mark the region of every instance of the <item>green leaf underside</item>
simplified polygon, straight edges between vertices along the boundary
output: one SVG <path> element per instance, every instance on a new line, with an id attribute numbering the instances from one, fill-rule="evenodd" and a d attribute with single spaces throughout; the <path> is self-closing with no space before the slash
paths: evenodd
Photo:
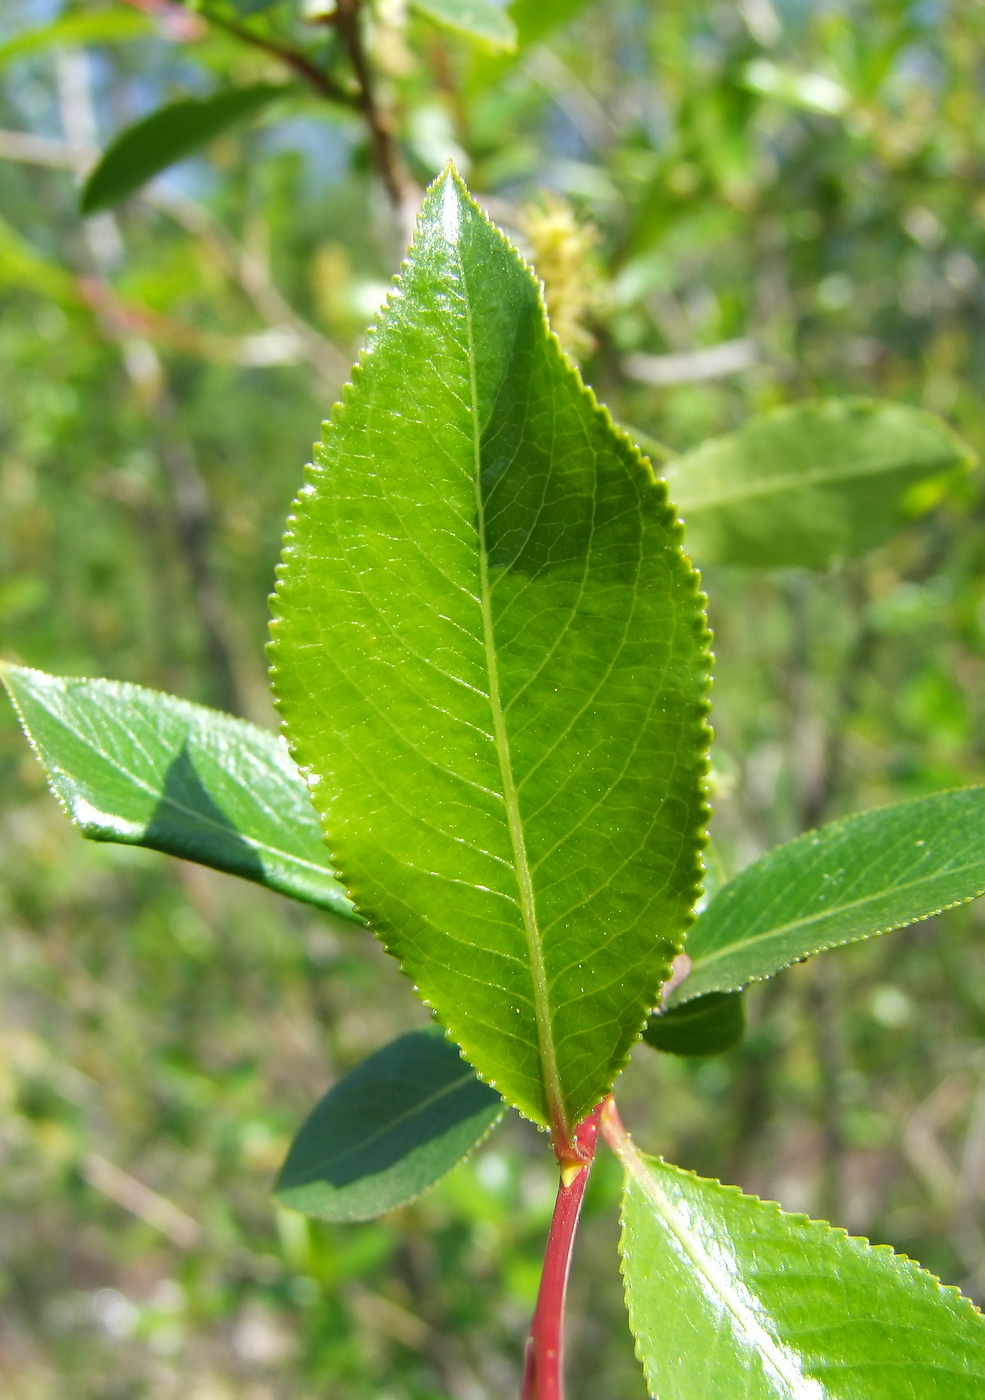
<path id="1" fill-rule="evenodd" d="M 769 976 L 796 961 L 834 947 L 889 932 L 985 893 L 985 788 L 967 788 L 920 798 L 853 816 L 807 834 L 768 853 L 721 888 L 689 932 L 686 947 L 692 970 L 670 997 L 673 1006 L 714 990 L 732 990 Z"/>
<path id="2" fill-rule="evenodd" d="M 273 682 L 292 748 L 324 819 L 331 850 L 356 903 L 484 1078 L 531 1119 L 571 1127 L 606 1093 L 642 1028 L 680 940 L 697 883 L 706 742 L 707 633 L 695 576 L 680 553 L 678 531 L 662 485 L 588 392 L 548 331 L 537 283 L 450 170 L 428 191 L 411 254 L 350 387 L 336 407 L 289 526 L 274 609 Z"/>
<path id="3" fill-rule="evenodd" d="M 257 84 L 252 86 L 222 91 L 207 99 L 187 99 L 162 107 L 122 132 L 106 151 L 87 179 L 81 195 L 80 206 L 83 214 L 90 214 L 117 204 L 165 169 L 204 147 L 236 123 L 255 113 L 292 90 L 286 85 Z"/>
<path id="4" fill-rule="evenodd" d="M 688 1056 L 717 1055 L 730 1050 L 742 1040 L 746 1026 L 745 1000 L 742 992 L 713 992 L 651 1016 L 644 1030 L 643 1039 L 652 1047 L 666 1053 Z"/>
<path id="5" fill-rule="evenodd" d="M 500 1119 L 505 1108 L 500 1097 L 480 1080 L 439 1028 L 432 1027 L 404 1035 L 368 1058 L 331 1089 L 304 1123 L 292 1145 L 274 1192 L 279 1203 L 302 1213 L 333 1221 L 369 1220 L 410 1202 L 438 1181 L 476 1147 Z"/>
<path id="6" fill-rule="evenodd" d="M 621 1250 L 630 1321 L 652 1396 L 665 1400 L 847 1400 L 979 1400 L 985 1392 L 985 1320 L 968 1300 L 886 1246 L 874 1247 L 841 1231 L 662 1162 L 628 1153 Z"/>
<path id="7" fill-rule="evenodd" d="M 171 696 L 126 683 L 58 677 L 12 665 L 2 665 L 2 677 L 30 741 L 47 772 L 52 790 L 70 817 L 88 839 L 149 847 L 264 884 L 272 889 L 358 922 L 349 900 L 331 870 L 316 815 L 282 739 L 251 724 Z"/>
<path id="8" fill-rule="evenodd" d="M 853 557 L 883 542 L 906 521 L 905 495 L 915 483 L 971 463 L 973 453 L 939 418 L 912 407 L 851 399 L 792 405 L 753 419 L 732 435 L 708 441 L 662 468 L 670 491 L 686 524 L 688 553 L 699 563 L 773 567 L 795 566 L 825 568 L 837 557 Z"/>
<path id="9" fill-rule="evenodd" d="M 411 8 L 445 27 L 480 41 L 489 47 L 510 51 L 517 47 L 517 30 L 513 21 L 504 9 L 488 0 L 411 0 Z"/>

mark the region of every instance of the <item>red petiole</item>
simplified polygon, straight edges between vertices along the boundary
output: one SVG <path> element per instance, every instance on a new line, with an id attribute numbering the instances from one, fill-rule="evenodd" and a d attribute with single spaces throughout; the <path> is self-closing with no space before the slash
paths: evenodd
<path id="1" fill-rule="evenodd" d="M 578 1127 L 573 1138 L 554 1142 L 561 1172 L 554 1212 L 550 1228 L 536 1306 L 527 1345 L 521 1400 L 563 1400 L 563 1331 L 565 1298 L 575 1234 L 590 1170 L 593 1161 L 603 1105 L 599 1105 Z"/>

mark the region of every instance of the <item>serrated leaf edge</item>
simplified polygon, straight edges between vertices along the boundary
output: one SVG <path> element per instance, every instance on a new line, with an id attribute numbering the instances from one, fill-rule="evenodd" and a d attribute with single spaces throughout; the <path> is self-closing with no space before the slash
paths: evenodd
<path id="1" fill-rule="evenodd" d="M 38 669 L 0 660 L 0 677 L 29 747 L 42 768 L 51 794 L 68 820 L 84 839 L 106 844 L 142 845 L 148 827 L 120 819 L 112 813 L 94 807 L 78 794 L 71 801 L 64 790 L 76 791 L 76 780 L 61 767 L 48 761 L 34 737 L 18 698 L 6 679 L 8 673 L 16 672 L 50 681 L 84 684 L 97 683 L 113 696 L 125 699 L 132 692 L 161 699 L 189 715 L 190 728 L 200 724 L 199 710 L 207 708 L 162 691 L 128 682 L 78 676 L 54 676 Z M 261 857 L 268 851 L 294 866 L 321 876 L 327 873 L 347 892 L 333 869 L 326 869 L 292 852 L 260 842 L 236 828 L 237 836 Z M 125 778 L 152 797 L 156 792 L 108 755 L 98 751 L 98 757 L 112 766 Z M 213 710 L 225 722 L 274 739 L 278 736 L 227 712 Z M 281 889 L 279 883 L 268 887 L 300 902 L 313 903 L 294 891 Z M 172 805 L 186 815 L 208 822 L 201 814 L 181 807 L 172 801 Z M 340 910 L 316 902 L 317 907 L 355 922 Z M 83 813 L 85 807 L 93 814 L 88 820 Z M 115 835 L 107 836 L 105 828 L 113 829 Z M 58 723 L 69 729 L 59 718 Z"/>
<path id="2" fill-rule="evenodd" d="M 666 480 L 657 476 L 653 464 L 585 383 L 550 326 L 542 282 L 535 270 L 479 205 L 459 175 L 452 159 L 425 191 L 424 202 L 445 181 L 451 178 L 458 193 L 534 280 L 544 331 L 563 361 L 573 372 L 579 393 L 629 453 L 631 465 L 639 469 L 661 492 L 668 530 L 681 555 L 699 619 L 706 618 L 707 597 L 700 589 L 700 575 L 684 549 L 684 527 L 670 501 Z M 707 776 L 710 766 L 710 744 L 713 734 L 709 723 L 712 655 L 712 635 L 706 621 L 697 623 L 697 639 L 705 660 L 702 693 L 697 706 L 695 737 L 704 755 L 699 767 L 706 795 L 695 834 L 696 872 L 691 888 L 690 909 L 701 893 L 703 873 L 702 850 L 706 844 L 711 808 L 707 798 Z M 305 466 L 304 481 L 287 518 L 280 559 L 275 569 L 275 587 L 268 600 L 271 608 L 270 637 L 266 647 L 275 709 L 281 714 L 282 704 L 276 693 L 278 631 L 283 619 L 280 607 L 282 586 L 295 540 L 296 511 L 321 478 L 320 470 L 311 462 Z M 365 365 L 376 351 L 376 323 L 369 327 L 349 379 L 322 425 L 322 438 L 315 445 L 316 453 L 328 433 L 339 430 Z M 424 1004 L 440 1019 L 438 1011 L 420 991 L 387 941 L 387 934 L 373 924 L 332 845 L 330 835 L 322 818 L 323 835 L 332 868 L 361 919 L 370 927 L 379 944 L 396 960 Z M 420 235 L 420 222 L 380 309 L 387 312 L 402 295 L 401 280 L 413 259 Z M 282 716 L 282 728 L 292 757 L 310 791 L 321 780 L 313 765 L 305 762 L 301 745 L 293 744 Z M 633 1046 L 640 1040 L 652 1007 L 644 1012 L 637 1032 L 612 1076 L 613 1084 L 628 1062 Z M 460 1053 L 472 1064 L 480 1080 L 502 1094 L 501 1088 L 494 1078 L 485 1076 L 470 1058 L 468 1050 L 459 1044 Z M 507 1099 L 520 1115 L 543 1129 L 551 1125 Z M 686 931 L 695 916 L 691 913 L 683 926 L 673 952 L 681 952 Z M 459 1043 L 446 1028 L 447 1038 Z"/>
<path id="3" fill-rule="evenodd" d="M 921 1276 L 937 1286 L 939 1291 L 964 1305 L 964 1310 L 985 1322 L 981 1309 L 956 1286 L 946 1284 L 917 1261 L 885 1244 L 873 1244 L 863 1236 L 851 1235 L 847 1230 L 799 1212 L 787 1212 L 777 1202 L 744 1192 L 737 1186 L 701 1176 L 693 1170 L 679 1167 L 662 1157 L 649 1157 L 638 1150 L 627 1135 L 624 1149 L 617 1152 L 625 1171 L 623 1194 L 620 1212 L 620 1268 L 636 1354 L 644 1371 L 651 1397 L 657 1400 L 656 1379 L 651 1373 L 637 1328 L 634 1301 L 635 1285 L 630 1281 L 626 1260 L 631 1253 L 625 1209 L 626 1196 L 631 1178 L 637 1181 L 697 1267 L 701 1267 L 694 1256 L 695 1252 L 666 1218 L 674 1209 L 668 1201 L 666 1212 L 654 1199 L 653 1189 L 661 1190 L 648 1170 L 648 1163 L 653 1162 L 681 1177 L 688 1177 L 704 1186 L 713 1186 L 723 1193 L 753 1203 L 791 1223 L 809 1228 L 818 1234 L 840 1237 L 854 1247 L 859 1254 L 871 1251 L 898 1264 L 900 1275 Z M 756 1309 L 748 1307 L 748 1321 L 744 1320 L 745 1330 L 751 1334 L 762 1333 L 768 1343 L 767 1355 L 778 1350 L 778 1343 L 768 1333 L 756 1316 Z M 784 1378 L 793 1383 L 790 1395 L 798 1395 L 805 1381 L 813 1387 L 803 1400 L 814 1400 L 813 1384 L 797 1367 L 795 1372 Z M 781 1377 L 791 1365 L 791 1359 L 778 1355 L 773 1363 Z M 710 1270 L 702 1269 L 705 1279 L 715 1287 Z M 724 1305 L 735 1315 L 728 1302 Z"/>
<path id="4" fill-rule="evenodd" d="M 779 973 L 822 953 L 880 937 L 927 920 L 980 898 L 985 892 L 985 884 L 974 893 L 941 905 L 925 913 L 893 922 L 873 931 L 826 942 L 780 965 L 771 972 L 751 977 L 746 980 L 700 987 L 695 991 L 688 990 L 693 972 L 720 957 L 733 953 L 737 947 L 752 946 L 757 942 L 776 936 L 780 929 L 771 929 L 762 934 L 716 950 L 707 959 L 694 961 L 685 978 L 678 984 L 668 1002 L 668 1010 L 714 991 L 738 991 L 750 985 L 767 981 Z M 985 794 L 985 785 L 975 785 L 952 788 L 851 814 L 826 824 L 821 828 L 813 828 L 767 852 L 760 860 L 764 862 L 789 846 L 806 842 L 813 837 L 836 828 L 842 829 L 873 813 L 892 810 L 951 795 L 977 793 Z M 728 881 L 716 893 L 704 913 L 724 894 L 732 882 Z M 799 921 L 793 920 L 779 928 L 786 929 L 795 926 Z"/>

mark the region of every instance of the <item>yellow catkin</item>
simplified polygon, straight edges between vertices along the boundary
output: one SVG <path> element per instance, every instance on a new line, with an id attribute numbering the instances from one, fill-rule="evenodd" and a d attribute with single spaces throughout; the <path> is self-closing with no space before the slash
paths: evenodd
<path id="1" fill-rule="evenodd" d="M 595 252 L 599 234 L 592 223 L 580 223 L 568 201 L 553 193 L 545 193 L 538 201 L 527 206 L 523 216 L 523 230 L 529 243 L 533 264 L 544 285 L 545 298 L 551 325 L 566 352 L 577 361 L 592 350 L 596 342 L 584 322 L 598 300 L 600 279 Z"/>

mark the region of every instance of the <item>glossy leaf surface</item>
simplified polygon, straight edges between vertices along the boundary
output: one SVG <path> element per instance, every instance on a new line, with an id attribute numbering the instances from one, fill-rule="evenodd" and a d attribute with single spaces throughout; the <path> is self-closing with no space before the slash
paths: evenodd
<path id="1" fill-rule="evenodd" d="M 985 788 L 968 788 L 930 796 L 859 814 L 828 825 L 771 851 L 722 887 L 690 930 L 686 947 L 692 970 L 669 997 L 673 1006 L 708 992 L 732 990 L 769 976 L 796 961 L 834 947 L 897 929 L 985 893 Z"/>
<path id="2" fill-rule="evenodd" d="M 643 1039 L 656 1050 L 686 1056 L 717 1055 L 730 1050 L 741 1041 L 745 1033 L 746 1021 L 744 994 L 740 992 L 711 992 L 651 1016 L 643 1032 Z"/>
<path id="3" fill-rule="evenodd" d="M 606 1092 L 638 1036 L 683 933 L 697 884 L 705 749 L 706 632 L 696 579 L 680 552 L 674 515 L 648 466 L 590 395 L 548 331 L 537 282 L 504 237 L 492 227 L 451 171 L 429 191 L 409 260 L 342 402 L 333 413 L 286 538 L 273 626 L 273 683 L 294 753 L 322 814 L 331 851 L 354 899 L 484 1078 L 531 1118 L 572 1128 Z"/>
<path id="4" fill-rule="evenodd" d="M 794 566 L 826 568 L 835 558 L 852 558 L 884 541 L 915 512 L 916 504 L 906 493 L 918 483 L 971 463 L 971 450 L 937 417 L 907 406 L 856 400 L 834 400 L 789 406 L 753 419 L 732 435 L 711 440 L 661 468 L 686 526 L 687 551 L 698 563 L 771 567 Z"/>
<path id="5" fill-rule="evenodd" d="M 443 1177 L 478 1145 L 500 1118 L 505 1108 L 499 1095 L 482 1083 L 440 1029 L 433 1027 L 405 1034 L 368 1058 L 333 1087 L 317 1105 L 296 1136 L 274 1192 L 278 1202 L 302 1213 L 333 1221 L 369 1220 L 411 1201 Z"/>
<path id="6" fill-rule="evenodd" d="M 52 790 L 71 819 L 89 839 L 145 846 L 246 878 L 349 919 L 357 917 L 330 867 L 315 813 L 282 739 L 247 722 L 143 687 L 109 681 L 54 677 L 35 670 L 4 664 L 0 672 L 30 741 L 46 771 Z"/>
<path id="7" fill-rule="evenodd" d="M 968 1300 L 886 1246 L 875 1247 L 831 1227 L 654 1159 L 625 1153 L 627 1172 L 621 1247 L 630 1321 L 652 1395 L 660 1400 L 920 1400 L 978 1400 L 985 1392 L 985 1320 Z"/>
<path id="8" fill-rule="evenodd" d="M 162 107 L 123 131 L 109 147 L 89 176 L 82 190 L 80 205 L 83 214 L 91 214 L 117 204 L 162 171 L 204 147 L 236 123 L 257 112 L 292 89 L 283 85 L 258 84 L 253 86 L 225 90 L 205 99 L 186 99 Z"/>
<path id="9" fill-rule="evenodd" d="M 508 51 L 515 50 L 517 43 L 517 31 L 514 22 L 503 8 L 489 0 L 411 0 L 411 8 L 445 27 L 482 42 L 486 47 Z"/>

